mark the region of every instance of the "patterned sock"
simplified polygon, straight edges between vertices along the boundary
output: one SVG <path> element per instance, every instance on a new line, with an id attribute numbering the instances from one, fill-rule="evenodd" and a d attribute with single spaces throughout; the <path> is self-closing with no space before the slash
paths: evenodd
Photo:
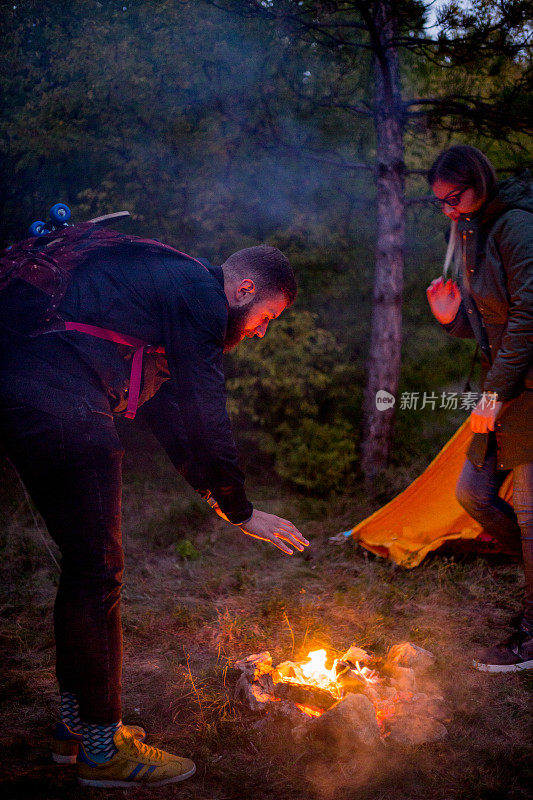
<path id="1" fill-rule="evenodd" d="M 79 715 L 79 705 L 76 696 L 69 692 L 61 692 L 60 719 L 71 731 L 78 734 L 82 734 L 82 724 Z"/>
<path id="2" fill-rule="evenodd" d="M 113 741 L 114 734 L 121 728 L 123 722 L 119 721 L 120 722 L 108 724 L 96 724 L 82 723 L 83 746 L 87 756 L 98 763 L 102 763 L 110 759 L 117 751 Z"/>

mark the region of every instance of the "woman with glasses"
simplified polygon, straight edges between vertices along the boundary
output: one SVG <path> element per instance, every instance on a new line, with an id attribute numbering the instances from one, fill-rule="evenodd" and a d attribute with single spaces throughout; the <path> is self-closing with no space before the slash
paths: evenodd
<path id="1" fill-rule="evenodd" d="M 523 612 L 511 637 L 484 650 L 474 662 L 476 669 L 492 672 L 508 672 L 533 668 L 533 186 L 527 173 L 498 184 L 493 166 L 486 156 L 473 146 L 456 145 L 440 153 L 427 175 L 438 208 L 452 220 L 453 239 L 459 264 L 455 280 L 435 279 L 427 289 L 427 297 L 433 314 L 448 332 L 454 336 L 475 338 L 482 353 L 483 376 L 481 397 L 470 418 L 473 436 L 457 486 L 457 498 L 466 511 L 509 551 L 523 554 L 525 581 Z M 513 508 L 498 496 L 498 492 L 509 470 L 513 473 Z"/>

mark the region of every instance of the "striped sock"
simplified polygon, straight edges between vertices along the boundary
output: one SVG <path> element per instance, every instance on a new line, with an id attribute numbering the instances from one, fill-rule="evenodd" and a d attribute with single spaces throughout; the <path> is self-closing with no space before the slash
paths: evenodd
<path id="1" fill-rule="evenodd" d="M 117 751 L 113 741 L 114 734 L 122 727 L 122 721 L 116 723 L 106 724 L 91 724 L 83 722 L 83 728 L 82 733 L 84 750 L 89 758 L 99 763 L 102 763 L 110 759 Z"/>
<path id="2" fill-rule="evenodd" d="M 82 734 L 82 724 L 79 715 L 79 705 L 76 696 L 69 692 L 61 692 L 60 719 L 71 731 L 78 734 Z"/>

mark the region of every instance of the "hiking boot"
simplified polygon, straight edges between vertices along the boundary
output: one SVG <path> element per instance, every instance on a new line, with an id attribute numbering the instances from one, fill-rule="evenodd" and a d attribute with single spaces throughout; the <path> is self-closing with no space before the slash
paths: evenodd
<path id="1" fill-rule="evenodd" d="M 485 649 L 473 663 L 475 669 L 487 672 L 514 672 L 533 668 L 533 631 L 520 626 L 512 635 L 498 645 Z"/>
<path id="2" fill-rule="evenodd" d="M 194 762 L 189 759 L 173 755 L 145 744 L 134 738 L 126 726 L 122 726 L 113 737 L 113 742 L 117 752 L 107 761 L 99 763 L 91 759 L 87 754 L 83 745 L 79 745 L 78 758 L 78 781 L 80 785 L 107 788 L 126 788 L 132 786 L 156 787 L 181 781 L 193 775 L 196 769 Z"/>
<path id="3" fill-rule="evenodd" d="M 82 740 L 82 734 L 73 732 L 64 722 L 59 722 L 55 724 L 52 748 L 52 758 L 55 763 L 61 765 L 75 764 L 77 760 L 78 750 Z M 131 733 L 134 737 L 140 741 L 144 741 L 146 737 L 146 732 L 142 727 L 133 725 L 125 726 Z"/>

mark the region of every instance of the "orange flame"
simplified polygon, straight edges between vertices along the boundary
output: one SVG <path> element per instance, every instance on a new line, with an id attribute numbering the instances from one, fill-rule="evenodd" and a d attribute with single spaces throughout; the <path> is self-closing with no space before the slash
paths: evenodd
<path id="1" fill-rule="evenodd" d="M 336 680 L 336 668 L 337 660 L 334 661 L 332 666 L 329 670 L 326 667 L 327 654 L 325 650 L 309 651 L 308 658 L 308 662 L 299 665 L 305 681 L 303 681 L 297 677 L 293 677 L 287 676 L 282 678 L 283 682 L 301 685 L 305 683 L 311 686 L 315 686 L 330 692 L 337 700 L 340 696 L 340 690 Z"/>
<path id="2" fill-rule="evenodd" d="M 337 677 L 337 667 L 339 659 L 333 661 L 331 668 L 325 667 L 328 657 L 325 649 L 310 651 L 305 662 L 301 662 L 296 665 L 298 675 L 292 676 L 284 676 L 280 679 L 286 683 L 313 686 L 328 691 L 337 701 L 343 697 L 343 689 L 342 684 L 338 682 L 338 678 L 350 670 L 354 671 L 367 685 L 371 686 L 383 682 L 377 671 L 363 665 L 358 660 L 350 666 L 341 662 L 343 668 Z M 397 713 L 397 704 L 399 700 L 406 701 L 412 697 L 412 692 L 397 692 L 395 697 L 391 698 L 387 701 L 377 701 L 377 697 L 373 702 L 378 724 L 383 736 L 387 735 L 386 726 L 387 721 Z M 295 703 L 298 709 L 310 717 L 319 717 L 324 713 L 324 709 L 299 703 Z"/>
<path id="3" fill-rule="evenodd" d="M 327 652 L 323 650 L 312 651 L 308 653 L 309 662 L 301 665 L 302 672 L 309 681 L 314 684 L 323 688 L 329 688 L 330 684 L 336 685 L 336 673 L 335 669 L 337 660 L 334 661 L 331 669 L 326 669 Z"/>

